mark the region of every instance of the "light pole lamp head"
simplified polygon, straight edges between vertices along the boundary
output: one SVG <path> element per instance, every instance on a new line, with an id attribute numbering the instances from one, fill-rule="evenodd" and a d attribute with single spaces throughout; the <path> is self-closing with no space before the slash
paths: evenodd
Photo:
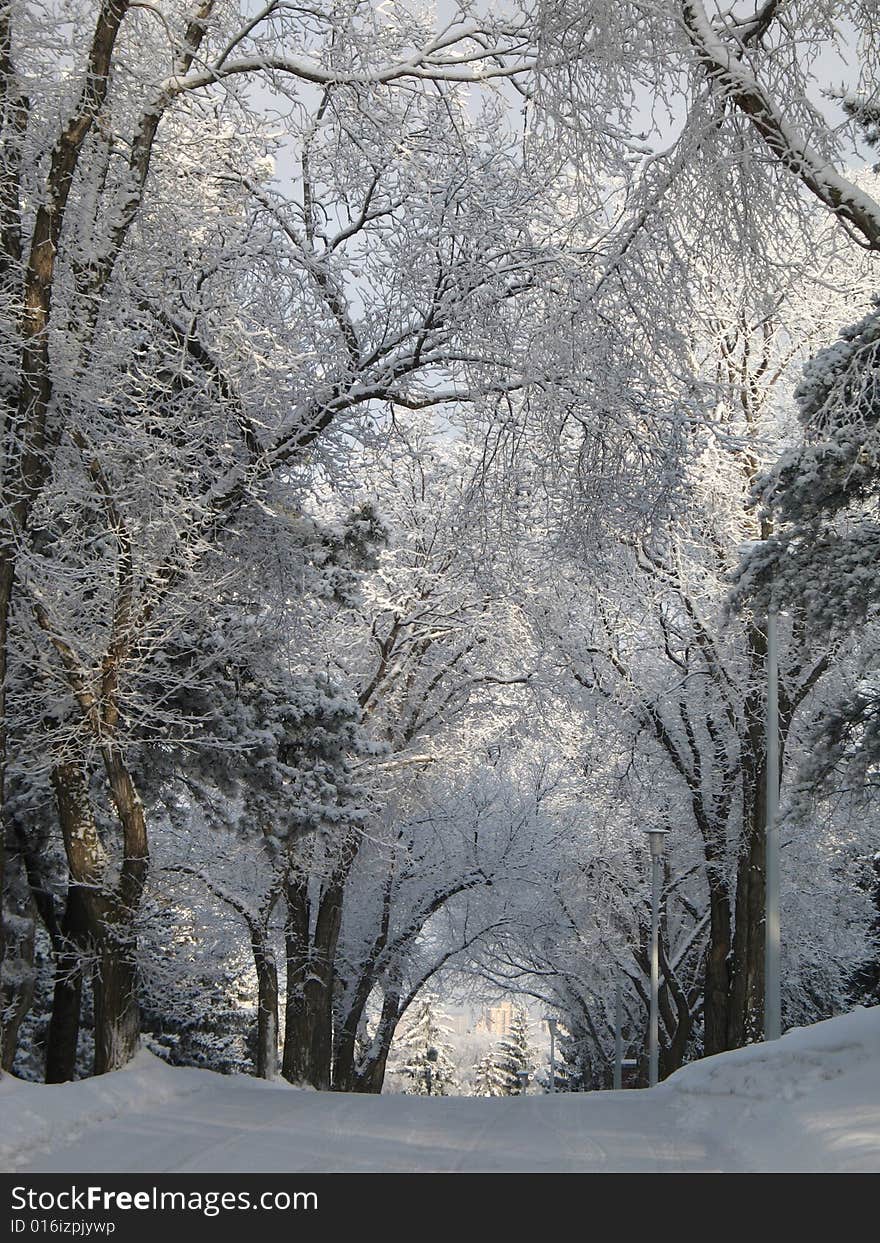
<path id="1" fill-rule="evenodd" d="M 658 828 L 644 830 L 649 840 L 649 846 L 652 859 L 662 858 L 665 850 L 665 839 L 669 830 Z"/>
<path id="2" fill-rule="evenodd" d="M 555 1035 L 558 1024 L 558 1020 L 555 1016 L 547 1015 L 544 1019 L 551 1033 Z"/>

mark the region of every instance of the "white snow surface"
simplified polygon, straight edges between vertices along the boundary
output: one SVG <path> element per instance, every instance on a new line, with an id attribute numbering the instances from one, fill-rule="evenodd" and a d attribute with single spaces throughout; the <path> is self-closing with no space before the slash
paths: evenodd
<path id="1" fill-rule="evenodd" d="M 144 1051 L 123 1071 L 66 1085 L 35 1085 L 7 1077 L 0 1084 L 0 1166 L 25 1172 L 260 1172 L 265 1173 L 427 1171 L 507 1172 L 678 1171 L 880 1171 L 880 1006 L 787 1033 L 780 1041 L 709 1058 L 684 1068 L 656 1089 L 483 1099 L 353 1095 L 304 1091 L 239 1076 L 171 1068 Z"/>

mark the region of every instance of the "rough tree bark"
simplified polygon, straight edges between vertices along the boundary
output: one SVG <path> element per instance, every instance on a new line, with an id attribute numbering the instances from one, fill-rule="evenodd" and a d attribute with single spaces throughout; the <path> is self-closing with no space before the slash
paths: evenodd
<path id="1" fill-rule="evenodd" d="M 322 1090 L 330 1089 L 333 1079 L 334 1028 L 334 992 L 337 950 L 342 921 L 345 886 L 358 852 L 360 838 L 358 830 L 350 830 L 341 844 L 339 855 L 318 896 L 312 932 L 312 910 L 306 877 L 294 876 L 285 887 L 287 980 L 285 1036 L 282 1073 L 291 1082 L 308 1084 Z"/>
<path id="2" fill-rule="evenodd" d="M 139 1041 L 139 1010 L 137 1000 L 137 942 L 135 916 L 146 876 L 147 858 L 143 809 L 121 761 L 114 775 L 114 799 L 118 795 L 117 809 L 126 826 L 124 846 L 118 877 L 112 880 L 110 863 L 97 829 L 90 800 L 87 773 L 78 762 L 60 763 L 52 773 L 60 824 L 73 885 L 78 886 L 82 901 L 76 916 L 82 915 L 89 949 L 94 957 L 95 1035 L 95 1074 L 120 1068 L 135 1054 Z"/>
<path id="3" fill-rule="evenodd" d="M 279 998 L 278 976 L 275 958 L 264 931 L 252 924 L 249 928 L 258 986 L 258 1019 L 256 1073 L 259 1078 L 274 1079 L 277 1073 Z"/>
<path id="4" fill-rule="evenodd" d="M 4 898 L 7 904 L 8 927 L 5 942 L 5 957 L 1 960 L 3 967 L 3 985 L 0 991 L 0 1026 L 2 1033 L 2 1070 L 11 1071 L 17 1051 L 19 1029 L 31 1005 L 35 985 L 34 956 L 37 913 L 21 858 L 16 858 L 13 847 L 9 852 Z"/>
<path id="5" fill-rule="evenodd" d="M 70 883 L 63 916 L 54 945 L 55 973 L 52 1008 L 47 1041 L 45 1072 L 45 1083 L 65 1082 L 74 1079 L 79 1035 L 83 982 L 83 958 L 88 952 L 88 917 L 85 895 L 78 885 Z"/>

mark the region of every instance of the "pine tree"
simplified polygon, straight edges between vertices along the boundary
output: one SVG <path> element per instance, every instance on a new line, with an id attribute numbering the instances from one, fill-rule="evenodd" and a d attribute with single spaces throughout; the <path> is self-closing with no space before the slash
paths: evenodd
<path id="1" fill-rule="evenodd" d="M 539 1066 L 533 1081 L 545 1093 L 555 1092 L 559 1093 L 585 1090 L 584 1077 L 584 1066 L 588 1059 L 587 1041 L 582 1038 L 575 1038 L 567 1028 L 559 1022 L 557 1029 L 555 1051 L 555 1072 L 552 1084 L 549 1062 Z"/>
<path id="2" fill-rule="evenodd" d="M 529 1042 L 526 1013 L 521 1007 L 515 1007 L 509 1033 L 501 1038 L 476 1067 L 474 1096 L 515 1096 L 523 1093 L 524 1087 L 521 1075 L 532 1076 L 535 1064 L 533 1053 Z"/>
<path id="3" fill-rule="evenodd" d="M 846 767 L 850 789 L 872 790 L 880 757 L 880 694 L 875 671 L 876 623 L 880 606 L 877 565 L 880 530 L 876 517 L 880 485 L 880 397 L 876 378 L 880 364 L 880 297 L 871 313 L 857 324 L 841 331 L 839 339 L 822 350 L 808 363 L 796 394 L 803 431 L 803 443 L 786 451 L 758 484 L 765 518 L 773 522 L 773 534 L 750 548 L 739 570 L 734 602 L 762 613 L 781 602 L 813 644 L 843 637 L 861 639 L 864 649 L 857 654 L 858 680 L 845 696 L 823 714 L 801 777 L 813 791 L 839 784 L 839 773 Z"/>
<path id="4" fill-rule="evenodd" d="M 496 1049 L 494 1047 L 480 1060 L 475 1069 L 473 1095 L 479 1097 L 489 1097 L 506 1095 L 504 1078 L 495 1060 Z"/>
<path id="5" fill-rule="evenodd" d="M 435 996 L 428 995 L 416 1001 L 404 1029 L 395 1042 L 398 1059 L 397 1071 L 406 1081 L 405 1094 L 447 1096 L 456 1094 L 458 1085 L 452 1058 L 452 1050 L 446 1039 L 452 1033 L 444 1021 Z"/>
<path id="6" fill-rule="evenodd" d="M 589 1044 L 584 1035 L 574 1034 L 561 1025 L 558 1030 L 557 1049 L 556 1092 L 586 1091 L 590 1077 L 589 1062 Z"/>

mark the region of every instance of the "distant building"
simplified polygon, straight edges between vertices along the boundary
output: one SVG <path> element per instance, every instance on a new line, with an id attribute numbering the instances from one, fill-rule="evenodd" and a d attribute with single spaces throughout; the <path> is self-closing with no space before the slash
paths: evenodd
<path id="1" fill-rule="evenodd" d="M 459 1035 L 466 1035 L 471 1029 L 471 1023 L 470 1016 L 465 1012 L 446 1013 L 445 1020 L 446 1024 L 453 1033 Z"/>
<path id="2" fill-rule="evenodd" d="M 514 1010 L 513 1002 L 504 1001 L 483 1011 L 475 1025 L 475 1030 L 498 1036 L 505 1036 L 510 1033 Z"/>

